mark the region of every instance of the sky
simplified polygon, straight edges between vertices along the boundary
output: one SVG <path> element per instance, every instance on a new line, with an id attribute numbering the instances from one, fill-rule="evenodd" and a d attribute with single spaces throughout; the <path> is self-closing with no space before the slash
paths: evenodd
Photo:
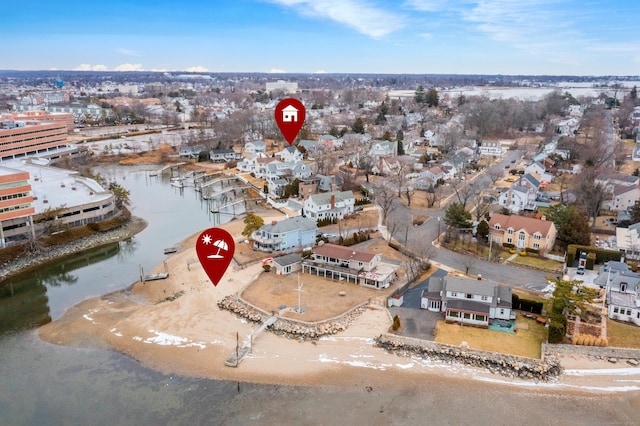
<path id="1" fill-rule="evenodd" d="M 62 1 L 58 2 L 35 0 L 26 4 L 13 1 L 4 3 L 0 15 L 0 69 L 25 70 L 65 70 L 326 73 L 565 75 L 640 75 L 640 1 L 635 0 L 297 0 L 191 0 L 187 2 L 159 0 Z"/>

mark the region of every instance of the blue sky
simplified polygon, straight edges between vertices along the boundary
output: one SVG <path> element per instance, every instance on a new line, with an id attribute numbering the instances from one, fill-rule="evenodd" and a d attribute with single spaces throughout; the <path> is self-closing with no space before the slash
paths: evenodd
<path id="1" fill-rule="evenodd" d="M 395 73 L 630 75 L 640 75 L 640 0 L 404 0 L 392 1 L 370 0 L 231 0 L 151 1 L 133 0 L 44 2 L 36 0 L 26 4 L 15 2 L 4 3 L 0 15 L 1 69 L 38 70 L 60 69 L 202 71 L 216 72 Z"/>

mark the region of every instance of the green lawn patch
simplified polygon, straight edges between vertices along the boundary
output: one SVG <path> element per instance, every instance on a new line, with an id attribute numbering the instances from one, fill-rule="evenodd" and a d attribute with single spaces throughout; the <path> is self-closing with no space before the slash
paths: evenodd
<path id="1" fill-rule="evenodd" d="M 523 256 L 518 255 L 510 262 L 513 263 L 531 266 L 553 270 L 559 270 L 559 268 L 562 268 L 562 263 L 551 259 L 541 258 L 529 255 Z"/>
<path id="2" fill-rule="evenodd" d="M 458 346 L 464 341 L 468 343 L 470 349 L 474 349 L 533 358 L 541 358 L 541 345 L 546 339 L 547 329 L 535 321 L 518 315 L 516 322 L 517 333 L 512 334 L 456 324 L 448 324 L 443 321 L 438 321 L 436 328 L 436 342 Z"/>
<path id="3" fill-rule="evenodd" d="M 607 337 L 609 346 L 613 347 L 628 348 L 640 349 L 640 327 L 633 325 L 620 323 L 609 319 L 607 319 Z"/>

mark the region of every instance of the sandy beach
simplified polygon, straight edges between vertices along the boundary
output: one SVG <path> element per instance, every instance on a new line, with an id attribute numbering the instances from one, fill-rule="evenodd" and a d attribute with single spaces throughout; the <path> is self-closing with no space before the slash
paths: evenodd
<path id="1" fill-rule="evenodd" d="M 573 356 L 561 358 L 565 373 L 557 379 L 545 383 L 506 378 L 481 369 L 443 362 L 397 356 L 374 346 L 374 338 L 389 331 L 391 320 L 386 308 L 372 305 L 344 331 L 315 341 L 300 341 L 266 332 L 261 333 L 253 343 L 251 352 L 237 368 L 225 366 L 225 361 L 235 350 L 237 340 L 242 346 L 257 326 L 218 308 L 217 302 L 226 296 L 239 292 L 263 271 L 260 262 L 244 269 L 232 263 L 218 286 L 213 286 L 197 260 L 194 234 L 180 244 L 178 252 L 167 258 L 166 266 L 171 275 L 165 280 L 134 284 L 129 289 L 86 300 L 67 310 L 61 319 L 40 328 L 40 338 L 55 344 L 113 349 L 159 371 L 187 376 L 284 385 L 327 385 L 402 388 L 409 386 L 420 386 L 427 380 L 452 378 L 494 383 L 539 392 L 619 392 L 640 390 L 640 369 L 623 363 L 611 364 L 605 361 Z M 234 237 L 237 243 L 236 252 L 252 249 L 242 242 L 243 221 L 235 221 L 223 225 Z M 158 265 L 154 272 L 164 271 L 164 265 Z M 280 217 L 264 217 L 266 222 Z"/>

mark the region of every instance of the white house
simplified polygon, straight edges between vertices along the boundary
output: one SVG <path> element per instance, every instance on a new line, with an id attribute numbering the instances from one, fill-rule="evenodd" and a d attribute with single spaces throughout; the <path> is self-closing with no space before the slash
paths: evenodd
<path id="1" fill-rule="evenodd" d="M 608 314 L 609 318 L 632 323 L 636 325 L 640 326 L 640 274 L 629 271 L 620 271 L 618 272 L 612 272 L 607 279 L 608 282 L 606 286 L 607 290 Z"/>
<path id="2" fill-rule="evenodd" d="M 290 145 L 275 154 L 275 156 L 284 162 L 294 162 L 303 160 L 303 156 L 301 152 L 294 146 Z"/>
<path id="3" fill-rule="evenodd" d="M 630 209 L 634 205 L 636 201 L 640 199 L 640 187 L 634 186 L 617 185 L 613 187 L 612 199 L 607 202 L 608 206 L 610 210 L 621 211 Z"/>
<path id="4" fill-rule="evenodd" d="M 304 216 L 314 220 L 331 219 L 335 218 L 342 219 L 346 216 L 352 214 L 354 210 L 355 198 L 352 191 L 335 191 L 324 193 L 314 194 L 308 197 L 305 201 L 303 207 Z"/>
<path id="5" fill-rule="evenodd" d="M 528 189 L 517 185 L 512 185 L 512 186 L 501 191 L 498 201 L 499 205 L 509 209 L 511 212 L 516 214 L 523 210 L 532 210 L 535 208 L 535 204 L 529 201 L 529 193 Z"/>
<path id="6" fill-rule="evenodd" d="M 515 314 L 512 310 L 512 292 L 510 287 L 501 285 L 487 280 L 476 280 L 450 275 L 443 277 L 430 277 L 427 289 L 422 291 L 421 298 L 421 308 L 434 312 L 445 312 L 445 320 L 478 326 L 488 327 L 491 320 L 510 320 L 515 319 Z"/>
<path id="7" fill-rule="evenodd" d="M 395 156 L 397 151 L 397 143 L 389 141 L 379 140 L 374 140 L 371 144 L 370 151 L 369 149 L 369 154 L 374 157 L 389 156 Z"/>
<path id="8" fill-rule="evenodd" d="M 484 140 L 479 148 L 478 148 L 481 156 L 492 156 L 501 157 L 506 151 L 502 146 L 501 142 L 497 141 L 488 141 Z"/>
<path id="9" fill-rule="evenodd" d="M 534 173 L 540 176 L 541 176 L 545 173 L 546 169 L 544 165 L 537 161 L 536 161 L 526 164 L 525 167 L 525 173 L 529 174 Z"/>
<path id="10" fill-rule="evenodd" d="M 266 151 L 266 145 L 265 141 L 260 140 L 258 141 L 253 141 L 245 143 L 244 150 L 247 153 L 253 154 L 258 153 L 265 153 Z"/>

